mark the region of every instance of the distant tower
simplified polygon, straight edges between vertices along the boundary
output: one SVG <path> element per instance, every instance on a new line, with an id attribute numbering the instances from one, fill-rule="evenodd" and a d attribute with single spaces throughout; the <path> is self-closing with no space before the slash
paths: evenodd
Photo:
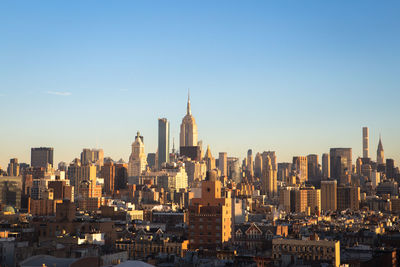
<path id="1" fill-rule="evenodd" d="M 322 156 L 322 174 L 324 179 L 330 178 L 330 157 L 328 153 L 324 153 Z"/>
<path id="2" fill-rule="evenodd" d="M 277 159 L 275 151 L 265 151 L 261 154 L 262 160 L 262 173 L 264 170 L 264 165 L 266 161 L 268 155 L 271 160 L 272 167 L 274 172 L 273 172 L 277 179 Z"/>
<path id="3" fill-rule="evenodd" d="M 260 153 L 257 153 L 255 157 L 255 168 L 254 172 L 256 177 L 261 178 L 262 174 L 262 167 L 263 169 L 262 161 L 262 157 Z"/>
<path id="4" fill-rule="evenodd" d="M 42 167 L 47 168 L 47 165 L 50 164 L 53 166 L 53 161 L 54 149 L 50 147 L 40 147 L 38 148 L 31 148 L 31 167 Z"/>
<path id="5" fill-rule="evenodd" d="M 129 159 L 128 168 L 128 176 L 139 176 L 146 168 L 147 163 L 145 154 L 144 149 L 143 137 L 142 136 L 141 137 L 139 132 L 137 132 L 137 137 L 136 135 L 135 141 L 132 145 L 132 152 Z"/>
<path id="6" fill-rule="evenodd" d="M 180 147 L 192 146 L 197 146 L 198 142 L 198 138 L 197 127 L 195 120 L 191 113 L 191 112 L 190 96 L 188 92 L 187 111 L 187 112 L 181 123 L 180 140 Z"/>
<path id="7" fill-rule="evenodd" d="M 208 146 L 207 145 L 207 149 L 204 156 L 204 161 L 206 162 L 207 170 L 207 171 L 212 170 L 216 168 L 215 157 L 214 159 L 211 153 L 210 147 Z"/>
<path id="8" fill-rule="evenodd" d="M 221 176 L 227 176 L 227 153 L 225 152 L 221 152 L 219 153 L 218 168 L 221 172 Z"/>
<path id="9" fill-rule="evenodd" d="M 269 195 L 267 196 L 271 197 L 277 194 L 277 181 L 276 176 L 273 169 L 271 158 L 267 154 L 265 161 L 263 162 L 264 166 L 263 171 L 262 183 L 264 194 Z"/>
<path id="10" fill-rule="evenodd" d="M 10 159 L 10 162 L 7 169 L 8 175 L 9 176 L 19 176 L 20 174 L 20 167 L 17 158 L 14 158 Z"/>
<path id="11" fill-rule="evenodd" d="M 363 158 L 369 158 L 369 131 L 368 127 L 363 127 Z"/>
<path id="12" fill-rule="evenodd" d="M 308 177 L 308 166 L 307 157 L 303 156 L 295 156 L 297 157 L 293 157 L 293 163 L 292 168 L 297 171 L 297 173 L 299 176 L 299 180 L 300 184 L 301 184 L 307 181 Z"/>
<path id="13" fill-rule="evenodd" d="M 254 176 L 253 158 L 252 154 L 252 150 L 250 149 L 249 149 L 247 155 L 247 169 L 250 175 L 250 176 Z"/>
<path id="14" fill-rule="evenodd" d="M 381 137 L 380 135 L 379 142 L 377 152 L 377 163 L 380 164 L 384 164 L 384 151 L 383 146 L 381 141 Z"/>
<path id="15" fill-rule="evenodd" d="M 170 129 L 168 120 L 165 118 L 163 118 L 158 120 L 159 124 L 158 133 L 158 168 L 161 169 L 162 162 L 163 163 L 169 163 L 169 141 Z"/>
<path id="16" fill-rule="evenodd" d="M 337 181 L 335 180 L 324 180 L 326 181 L 321 181 L 321 206 L 323 211 L 335 211 L 337 208 Z"/>
<path id="17" fill-rule="evenodd" d="M 361 175 L 362 173 L 362 160 L 361 158 L 357 158 L 356 165 L 356 174 Z"/>

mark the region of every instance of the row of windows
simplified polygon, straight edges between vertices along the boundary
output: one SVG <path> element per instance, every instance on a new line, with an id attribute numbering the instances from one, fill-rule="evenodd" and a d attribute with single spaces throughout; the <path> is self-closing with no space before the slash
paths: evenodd
<path id="1" fill-rule="evenodd" d="M 274 250 L 281 251 L 281 250 L 285 251 L 304 252 L 311 252 L 316 251 L 320 252 L 325 251 L 328 253 L 331 253 L 335 250 L 332 248 L 326 248 L 314 246 L 297 246 L 284 245 L 280 246 L 274 246 Z"/>

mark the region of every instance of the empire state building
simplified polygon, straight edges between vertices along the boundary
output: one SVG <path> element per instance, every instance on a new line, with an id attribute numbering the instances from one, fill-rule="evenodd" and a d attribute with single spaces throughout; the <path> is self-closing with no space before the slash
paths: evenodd
<path id="1" fill-rule="evenodd" d="M 180 131 L 180 151 L 181 155 L 189 157 L 194 160 L 199 160 L 200 156 L 200 149 L 198 146 L 198 137 L 197 126 L 194 118 L 192 115 L 191 110 L 190 95 L 188 94 L 187 108 L 187 112 L 182 121 Z"/>

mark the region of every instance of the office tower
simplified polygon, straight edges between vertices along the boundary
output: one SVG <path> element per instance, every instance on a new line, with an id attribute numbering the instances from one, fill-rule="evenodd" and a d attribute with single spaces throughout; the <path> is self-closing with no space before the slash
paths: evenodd
<path id="1" fill-rule="evenodd" d="M 253 163 L 254 164 L 253 160 L 252 151 L 250 148 L 247 153 L 247 170 L 249 174 L 251 177 L 254 176 L 254 167 Z"/>
<path id="2" fill-rule="evenodd" d="M 143 137 L 141 137 L 139 132 L 137 132 L 137 135 L 134 142 L 132 144 L 132 151 L 129 159 L 128 166 L 128 176 L 139 176 L 146 168 L 147 163 L 146 160 L 146 156 L 144 150 L 144 148 Z"/>
<path id="3" fill-rule="evenodd" d="M 272 166 L 272 162 L 269 156 L 268 155 L 263 163 L 264 168 L 263 169 L 263 180 L 262 178 L 263 193 L 271 197 L 277 194 L 277 179 Z"/>
<path id="4" fill-rule="evenodd" d="M 116 168 L 115 164 L 111 161 L 106 161 L 101 169 L 101 176 L 104 180 L 104 192 L 108 195 L 112 195 L 114 192 L 115 182 Z"/>
<path id="5" fill-rule="evenodd" d="M 169 158 L 169 143 L 170 129 L 168 120 L 165 118 L 163 118 L 158 120 L 158 168 L 161 169 L 161 165 L 164 163 L 169 163 L 170 159 Z"/>
<path id="6" fill-rule="evenodd" d="M 377 150 L 377 164 L 384 164 L 384 153 L 383 146 L 381 141 L 381 137 L 380 136 Z"/>
<path id="7" fill-rule="evenodd" d="M 352 149 L 350 148 L 331 148 L 330 151 L 330 173 L 331 177 L 336 179 L 340 179 L 341 176 L 347 174 L 345 173 L 351 174 L 352 172 Z"/>
<path id="8" fill-rule="evenodd" d="M 386 159 L 386 177 L 390 179 L 393 178 L 395 178 L 395 169 L 394 160 L 392 159 Z"/>
<path id="9" fill-rule="evenodd" d="M 337 209 L 340 211 L 348 209 L 353 210 L 359 210 L 360 196 L 360 187 L 352 186 L 341 186 L 337 187 Z"/>
<path id="10" fill-rule="evenodd" d="M 268 155 L 271 160 L 272 167 L 274 171 L 277 171 L 277 159 L 275 151 L 264 151 L 261 155 L 263 160 L 263 164 L 266 160 L 266 158 Z"/>
<path id="11" fill-rule="evenodd" d="M 330 178 L 330 158 L 328 153 L 324 153 L 322 156 L 322 175 L 324 179 Z"/>
<path id="12" fill-rule="evenodd" d="M 357 158 L 356 165 L 356 173 L 357 175 L 361 175 L 362 173 L 362 164 L 363 166 L 362 160 L 361 158 Z"/>
<path id="13" fill-rule="evenodd" d="M 115 164 L 115 188 L 113 189 L 118 190 L 124 189 L 127 187 L 128 171 L 128 164 L 126 163 L 121 159 Z"/>
<path id="14" fill-rule="evenodd" d="M 207 172 L 206 178 L 201 185 L 201 198 L 193 198 L 189 207 L 188 223 L 189 245 L 190 249 L 220 249 L 231 240 L 232 228 L 232 205 L 231 192 L 229 191 L 222 192 L 222 184 L 217 178 L 217 172 L 214 170 Z"/>
<path id="15" fill-rule="evenodd" d="M 227 170 L 227 153 L 225 152 L 221 152 L 219 153 L 218 168 L 221 172 L 221 176 L 226 176 L 228 175 Z"/>
<path id="16" fill-rule="evenodd" d="M 303 156 L 295 156 L 297 157 L 293 157 L 293 163 L 292 167 L 294 171 L 295 171 L 299 178 L 299 183 L 301 184 L 307 181 L 308 175 L 308 168 L 307 157 Z"/>
<path id="17" fill-rule="evenodd" d="M 215 159 L 213 157 L 211 153 L 210 147 L 208 146 L 207 145 L 207 149 L 205 153 L 204 160 L 206 163 L 207 167 L 207 171 L 215 169 L 216 167 Z"/>
<path id="18" fill-rule="evenodd" d="M 257 153 L 255 159 L 255 167 L 254 171 L 255 177 L 260 178 L 261 178 L 262 174 L 262 167 L 263 169 L 262 162 L 263 162 L 262 157 L 260 153 Z"/>
<path id="19" fill-rule="evenodd" d="M 191 113 L 190 98 L 188 94 L 187 111 L 185 116 L 182 121 L 180 129 L 180 156 L 186 157 L 196 161 L 200 161 L 202 157 L 202 142 L 197 140 L 198 139 L 197 126 L 194 118 Z"/>
<path id="20" fill-rule="evenodd" d="M 100 169 L 103 166 L 104 162 L 104 153 L 103 149 L 92 149 L 84 148 L 82 152 L 81 153 L 81 163 L 82 165 L 93 164 L 97 165 Z"/>
<path id="21" fill-rule="evenodd" d="M 197 137 L 198 139 L 197 126 L 195 120 L 191 113 L 190 95 L 188 95 L 187 110 L 187 112 L 185 116 L 182 121 L 180 131 L 180 147 L 192 146 L 197 146 L 198 142 Z"/>
<path id="22" fill-rule="evenodd" d="M 52 167 L 53 165 L 53 156 L 54 148 L 41 147 L 39 148 L 32 148 L 31 151 L 31 166 L 34 167 L 42 167 L 47 168 L 50 163 Z"/>
<path id="23" fill-rule="evenodd" d="M 363 143 L 362 141 L 363 147 L 363 158 L 369 158 L 369 131 L 368 127 L 364 127 L 362 128 L 363 136 Z"/>
<path id="24" fill-rule="evenodd" d="M 318 155 L 314 154 L 311 154 L 307 156 L 307 162 L 308 166 L 307 170 L 308 174 L 308 180 L 312 180 L 314 181 L 319 178 L 320 178 L 319 164 Z"/>
<path id="25" fill-rule="evenodd" d="M 292 163 L 278 163 L 278 172 L 277 176 L 278 180 L 285 182 L 287 185 L 292 183 L 289 183 L 289 177 L 291 173 L 292 167 Z"/>
<path id="26" fill-rule="evenodd" d="M 11 161 L 10 162 L 7 169 L 8 176 L 19 176 L 20 172 L 20 167 L 17 158 L 13 158 L 9 160 Z"/>
<path id="27" fill-rule="evenodd" d="M 229 157 L 228 157 L 227 161 L 228 169 L 228 177 L 237 184 L 239 184 L 241 181 L 240 161 L 239 158 Z"/>
<path id="28" fill-rule="evenodd" d="M 321 181 L 321 206 L 323 211 L 335 211 L 337 208 L 337 181 L 335 180 L 324 180 L 326 181 Z"/>
<path id="29" fill-rule="evenodd" d="M 147 160 L 148 166 L 150 169 L 154 169 L 156 166 L 156 153 L 148 153 L 147 156 Z"/>

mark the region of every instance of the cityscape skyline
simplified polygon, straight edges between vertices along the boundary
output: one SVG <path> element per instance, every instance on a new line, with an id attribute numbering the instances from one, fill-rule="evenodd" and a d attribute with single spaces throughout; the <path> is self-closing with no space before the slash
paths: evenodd
<path id="1" fill-rule="evenodd" d="M 364 129 L 367 128 L 369 138 L 369 127 L 364 125 L 361 129 L 360 140 L 361 138 L 360 147 L 361 152 L 355 151 L 353 147 L 349 146 L 332 146 L 327 149 L 327 151 L 323 151 L 319 153 L 312 151 L 300 154 L 295 151 L 292 151 L 292 154 L 287 154 L 285 158 L 279 156 L 279 149 L 276 150 L 278 155 L 278 162 L 291 162 L 293 157 L 301 155 L 304 156 L 312 154 L 316 154 L 321 156 L 320 164 L 322 164 L 322 155 L 325 153 L 329 153 L 329 149 L 334 148 L 342 148 L 347 147 L 352 148 L 352 157 L 356 159 L 364 156 L 364 136 Z M 226 153 L 231 157 L 236 157 L 240 159 L 246 158 L 247 152 L 239 153 L 235 154 L 230 151 L 214 151 L 212 145 L 203 143 L 203 152 L 205 152 L 207 146 L 210 146 L 211 152 L 214 156 L 222 152 Z M 79 158 L 79 152 L 69 160 L 62 159 L 61 157 L 57 157 L 57 150 L 54 154 L 54 162 L 55 166 L 60 162 L 65 162 L 68 164 L 74 160 L 75 158 Z M 31 159 L 23 160 L 30 155 L 26 156 L 18 157 L 12 154 L 1 166 L 7 166 L 10 158 L 15 158 L 19 159 L 19 162 L 24 162 L 29 164 Z M 106 150 L 105 157 L 111 157 L 115 162 L 121 159 L 128 163 L 129 161 L 129 155 L 125 157 L 125 156 L 118 157 L 118 156 L 107 154 Z M 373 149 L 375 143 L 372 139 L 372 142 L 368 139 L 367 143 L 369 147 L 372 147 L 372 153 L 369 153 L 370 158 L 376 159 L 377 153 L 375 149 Z M 149 153 L 154 153 L 158 150 L 157 145 L 155 150 L 148 150 L 149 142 L 151 147 L 151 143 L 153 142 L 146 139 L 146 147 L 144 152 L 146 156 Z M 271 149 L 267 148 L 258 150 L 253 148 L 247 148 L 253 150 L 260 153 Z M 86 146 L 79 149 L 93 148 L 94 149 L 105 149 L 100 146 L 92 147 Z M 392 157 L 386 153 L 385 158 L 389 158 L 393 159 L 397 162 L 397 157 Z M 378 147 L 381 139 L 381 133 L 379 133 L 379 139 L 375 147 L 379 148 Z M 187 114 L 189 114 L 190 101 L 188 101 L 187 108 Z M 158 127 L 160 127 L 160 121 L 168 119 L 164 118 L 162 119 L 158 119 L 159 124 Z M 170 154 L 173 148 L 168 145 Z M 157 137 L 160 130 L 156 128 Z M 158 136 L 158 139 L 154 142 L 158 143 L 160 141 Z M 41 145 L 37 147 L 48 147 L 45 145 Z M 48 146 L 55 150 L 54 146 L 48 145 Z M 385 150 L 387 152 L 387 147 L 391 147 L 386 145 Z M 135 139 L 134 137 L 131 143 L 134 143 Z M 169 121 L 167 121 L 168 126 L 167 129 L 169 128 Z M 138 135 L 140 131 L 138 129 L 137 133 Z M 204 140 L 200 139 L 199 138 L 199 142 Z M 29 150 L 33 149 L 33 145 L 30 149 Z M 170 139 L 175 137 L 169 137 Z"/>
<path id="2" fill-rule="evenodd" d="M 399 266 L 400 260 L 400 86 L 400 1 L 390 0 L 380 3 L 370 0 L 334 1 L 243 1 L 238 0 L 166 1 L 51 1 L 3 0 L 0 5 L 0 112 L 1 116 L 0 157 L 0 266 L 27 267 L 58 266 L 122 267 L 139 266 L 225 266 L 250 267 L 329 266 L 336 267 Z"/>

